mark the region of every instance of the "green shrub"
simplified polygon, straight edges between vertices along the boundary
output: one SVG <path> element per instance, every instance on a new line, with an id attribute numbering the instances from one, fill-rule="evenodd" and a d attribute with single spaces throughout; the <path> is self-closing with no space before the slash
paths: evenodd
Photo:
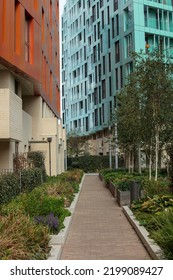
<path id="1" fill-rule="evenodd" d="M 166 195 L 170 194 L 169 187 L 169 183 L 167 179 L 163 179 L 159 178 L 158 181 L 145 179 L 141 182 L 142 187 L 146 196 L 152 196 L 157 194 L 160 195 Z"/>
<path id="2" fill-rule="evenodd" d="M 135 203 L 135 202 L 131 205 L 131 209 L 137 211 L 142 212 L 151 213 L 153 214 L 157 212 L 164 211 L 170 207 L 173 207 L 173 197 L 169 195 L 170 196 L 166 195 L 160 196 L 161 195 L 156 195 L 152 197 L 149 197 L 145 198 L 140 201 Z"/>
<path id="3" fill-rule="evenodd" d="M 155 230 L 151 231 L 151 236 L 162 249 L 164 252 L 166 259 L 171 260 L 173 260 L 173 208 L 165 212 L 164 212 L 157 216 L 155 216 L 155 224 L 157 228 L 157 230 Z"/>
<path id="4" fill-rule="evenodd" d="M 125 171 L 127 170 L 109 170 L 105 169 L 107 170 L 102 170 L 101 173 L 106 183 L 110 183 L 108 182 L 110 181 L 115 184 L 120 186 L 126 184 L 126 185 L 130 185 L 130 182 L 133 181 L 142 182 L 144 180 L 145 176 L 137 173 L 129 173 Z M 130 187 L 126 187 L 124 188 L 128 188 Z M 128 183 L 125 182 L 128 181 Z"/>
<path id="5" fill-rule="evenodd" d="M 117 188 L 121 191 L 130 191 L 131 185 L 131 180 L 124 180 L 120 181 L 117 185 Z"/>
<path id="6" fill-rule="evenodd" d="M 10 201 L 13 198 L 17 196 L 20 192 L 20 187 L 19 180 L 18 176 L 12 173 L 8 173 L 10 174 L 7 174 L 0 176 L 0 204 L 6 203 Z"/>
<path id="7" fill-rule="evenodd" d="M 75 168 L 77 167 L 83 170 L 83 171 L 87 173 L 88 172 L 97 172 L 102 169 L 104 168 L 108 168 L 109 166 L 109 156 L 99 156 L 88 155 L 84 156 L 81 156 L 73 158 L 68 158 L 67 161 L 68 168 L 75 167 Z M 112 159 L 113 161 L 113 156 Z M 77 166 L 76 165 L 77 163 Z"/>
<path id="8" fill-rule="evenodd" d="M 38 168 L 30 168 L 28 169 L 23 169 L 20 174 L 11 173 L 0 176 L 0 204 L 6 203 L 8 202 L 15 197 L 21 192 L 29 192 L 34 188 L 40 185 L 43 181 L 43 173 L 42 169 Z"/>
<path id="9" fill-rule="evenodd" d="M 39 168 L 28 168 L 30 169 L 25 169 L 21 171 L 21 189 L 23 192 L 27 192 L 30 191 L 41 184 L 42 182 L 42 170 Z"/>
<path id="10" fill-rule="evenodd" d="M 28 193 L 22 194 L 8 204 L 3 206 L 1 210 L 2 215 L 7 215 L 11 213 L 16 212 L 22 211 L 23 214 L 28 215 L 33 218 L 36 216 L 46 216 L 52 213 L 59 218 L 59 225 L 58 232 L 62 227 L 63 229 L 63 222 L 65 217 L 70 215 L 70 212 L 66 209 L 64 209 L 64 199 L 62 198 L 50 197 L 46 192 L 44 188 L 40 187 L 35 189 L 32 192 Z"/>
<path id="11" fill-rule="evenodd" d="M 45 164 L 45 157 L 43 153 L 39 151 L 35 151 L 31 152 L 28 152 L 28 155 L 27 156 L 29 161 L 32 162 L 33 166 L 36 168 L 38 168 L 42 170 L 42 178 L 44 182 L 45 182 L 47 178 Z"/>
<path id="12" fill-rule="evenodd" d="M 79 190 L 79 184 L 81 180 L 83 173 L 83 171 L 78 169 L 76 170 L 71 170 L 63 173 L 57 176 L 49 177 L 47 181 L 44 185 L 46 189 L 47 194 L 53 197 L 61 197 L 65 200 L 64 201 L 65 206 L 69 206 L 71 203 L 74 197 L 74 194 L 78 192 Z"/>

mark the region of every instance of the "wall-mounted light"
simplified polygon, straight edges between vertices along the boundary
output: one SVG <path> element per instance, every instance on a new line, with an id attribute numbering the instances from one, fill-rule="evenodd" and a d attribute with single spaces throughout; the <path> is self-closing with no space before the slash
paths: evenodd
<path id="1" fill-rule="evenodd" d="M 49 144 L 49 174 L 51 177 L 51 147 L 52 137 L 48 137 L 47 140 L 47 141 Z"/>
<path id="2" fill-rule="evenodd" d="M 60 138 L 59 141 L 59 146 L 62 146 L 62 138 Z"/>

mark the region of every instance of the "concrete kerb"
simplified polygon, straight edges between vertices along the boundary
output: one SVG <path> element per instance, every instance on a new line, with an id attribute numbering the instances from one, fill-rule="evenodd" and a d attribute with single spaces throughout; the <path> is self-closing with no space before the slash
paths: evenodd
<path id="1" fill-rule="evenodd" d="M 129 208 L 128 206 L 123 206 L 123 211 L 127 218 L 130 223 L 136 232 L 138 236 L 141 240 L 143 244 L 148 252 L 152 259 L 157 260 L 163 260 L 164 258 L 164 254 L 161 248 L 150 238 L 149 237 L 149 232 L 144 228 L 146 227 L 141 226 L 137 220 L 136 219 L 132 212 Z"/>
<path id="2" fill-rule="evenodd" d="M 79 187 L 79 192 L 75 194 L 75 195 L 74 199 L 69 208 L 66 208 L 71 212 L 71 216 L 66 217 L 64 221 L 64 228 L 56 235 L 51 235 L 50 238 L 49 247 L 51 247 L 50 254 L 48 258 L 48 260 L 56 260 L 60 259 L 61 254 L 62 250 L 62 246 L 64 243 L 66 239 L 69 232 L 70 227 L 77 202 L 79 198 L 83 183 L 85 176 L 85 174 L 84 174 L 80 184 Z"/>

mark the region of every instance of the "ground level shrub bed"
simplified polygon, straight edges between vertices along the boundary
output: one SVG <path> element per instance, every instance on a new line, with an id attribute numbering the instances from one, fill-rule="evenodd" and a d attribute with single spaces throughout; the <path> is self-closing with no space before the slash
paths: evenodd
<path id="1" fill-rule="evenodd" d="M 46 182 L 29 192 L 23 193 L 19 195 L 8 203 L 4 203 L 0 205 L 0 259 L 36 259 L 47 259 L 50 250 L 49 243 L 50 234 L 56 234 L 64 227 L 63 222 L 66 216 L 70 215 L 69 210 L 65 208 L 70 205 L 74 197 L 75 192 L 79 191 L 79 186 L 83 173 L 81 170 L 72 170 L 57 176 L 49 177 Z"/>
<path id="2" fill-rule="evenodd" d="M 107 184 L 111 181 L 122 191 L 130 190 L 130 185 L 133 180 L 139 182 L 139 185 L 143 192 L 144 197 L 139 201 L 133 202 L 131 206 L 131 209 L 136 218 L 140 223 L 140 225 L 144 226 L 148 231 L 151 237 L 162 249 L 164 253 L 164 258 L 172 260 L 173 258 L 173 195 L 170 191 L 170 182 L 169 178 L 167 178 L 165 173 L 159 174 L 158 181 L 153 180 L 149 180 L 145 174 L 131 173 L 129 174 L 126 170 L 117 171 L 105 169 L 100 172 L 106 184 Z"/>
<path id="3" fill-rule="evenodd" d="M 142 225 L 149 231 L 150 237 L 154 239 L 157 244 L 161 247 L 165 255 L 165 259 L 173 259 L 173 203 L 173 195 L 167 196 L 163 195 L 163 196 L 156 195 L 152 197 L 148 197 L 140 201 L 135 203 L 135 202 L 131 205 L 131 209 L 137 219 L 140 223 Z"/>

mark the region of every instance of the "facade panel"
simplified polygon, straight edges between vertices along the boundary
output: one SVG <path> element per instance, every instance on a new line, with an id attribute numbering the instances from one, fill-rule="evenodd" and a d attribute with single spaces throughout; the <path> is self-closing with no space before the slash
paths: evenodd
<path id="1" fill-rule="evenodd" d="M 1 162 L 0 169 L 13 169 L 13 153 L 31 151 L 40 149 L 45 153 L 46 159 L 46 166 L 48 174 L 55 175 L 63 171 L 65 167 L 58 165 L 58 158 L 60 154 L 64 158 L 65 138 L 63 138 L 63 148 L 58 151 L 58 129 L 62 130 L 61 123 L 60 92 L 60 88 L 59 41 L 59 0 L 1 0 L 0 4 L 0 98 L 1 102 L 0 109 L 0 161 L 2 153 L 8 160 Z M 50 155 L 48 139 L 51 138 L 52 152 L 52 162 L 50 171 L 48 159 Z M 52 123 L 56 123 L 55 129 L 52 129 Z M 46 134 L 45 129 L 44 124 L 46 127 Z"/>
<path id="2" fill-rule="evenodd" d="M 116 105 L 116 96 L 126 82 L 126 78 L 133 69 L 133 62 L 130 56 L 131 51 L 139 52 L 141 49 L 149 51 L 157 47 L 161 42 L 165 50 L 166 48 L 171 55 L 173 40 L 173 4 L 172 0 L 130 0 L 88 1 L 68 0 L 64 8 L 64 12 L 62 18 L 62 80 L 63 94 L 62 98 L 63 108 L 63 123 L 68 133 L 76 133 L 80 135 L 87 136 L 91 139 L 98 139 L 98 143 L 105 139 L 105 136 L 109 137 L 109 129 L 113 126 L 112 121 L 112 114 Z M 109 153 L 108 149 L 103 152 L 99 149 L 95 149 L 96 154 Z M 85 110 L 81 110 L 81 105 L 83 101 L 85 105 Z"/>

